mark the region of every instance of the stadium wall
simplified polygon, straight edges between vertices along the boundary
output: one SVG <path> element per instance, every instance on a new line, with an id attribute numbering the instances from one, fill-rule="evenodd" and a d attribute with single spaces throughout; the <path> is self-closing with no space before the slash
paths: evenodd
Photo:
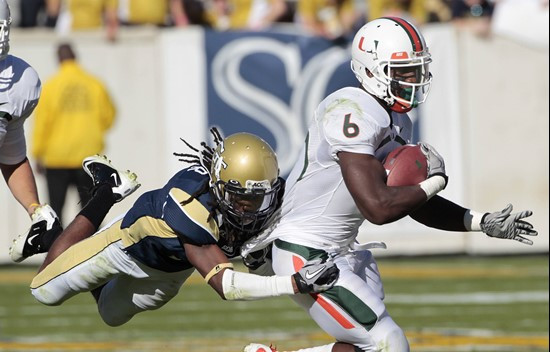
<path id="1" fill-rule="evenodd" d="M 287 174 L 299 151 L 309 119 L 317 103 L 329 92 L 342 86 L 356 84 L 348 68 L 348 48 L 334 47 L 321 40 L 302 36 L 284 28 L 262 33 L 216 33 L 197 28 L 162 30 L 142 28 L 123 30 L 117 43 L 106 43 L 102 32 L 79 33 L 67 39 L 73 42 L 82 65 L 101 78 L 111 90 L 118 109 L 118 119 L 108 136 L 106 153 L 115 163 L 138 173 L 143 187 L 128 199 L 114 207 L 107 220 L 122 212 L 144 191 L 161 186 L 177 170 L 183 166 L 171 153 L 186 150 L 180 136 L 195 145 L 208 137 L 208 126 L 217 124 L 227 135 L 237 131 L 247 131 L 259 134 L 274 146 L 280 158 L 282 175 Z M 384 226 L 364 225 L 359 235 L 360 242 L 383 241 L 388 244 L 388 250 L 375 250 L 377 255 L 408 255 L 450 253 L 478 254 L 548 252 L 548 49 L 533 48 L 501 37 L 482 39 L 444 24 L 424 28 L 434 59 L 431 69 L 435 77 L 430 97 L 414 117 L 415 139 L 427 141 L 438 149 L 446 159 L 450 183 L 442 195 L 477 210 L 499 210 L 511 201 L 517 210 L 532 209 L 535 213 L 531 219 L 540 233 L 532 248 L 514 242 L 493 240 L 479 234 L 445 233 L 429 229 L 408 219 Z M 55 45 L 63 39 L 38 31 L 13 31 L 11 53 L 23 58 L 36 68 L 44 82 L 56 71 Z M 29 221 L 24 211 L 12 198 L 6 186 L 0 186 L 0 263 L 8 263 L 7 250 L 12 239 L 27 230 Z M 63 215 L 68 219 L 78 212 L 76 193 L 71 192 Z M 42 201 L 47 199 L 43 177 L 38 177 Z M 25 126 L 29 141 L 32 128 L 31 117 Z"/>

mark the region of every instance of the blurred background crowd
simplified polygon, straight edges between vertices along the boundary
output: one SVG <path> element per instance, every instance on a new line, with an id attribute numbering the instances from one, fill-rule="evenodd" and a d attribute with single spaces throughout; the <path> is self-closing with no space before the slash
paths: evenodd
<path id="1" fill-rule="evenodd" d="M 383 16 L 398 16 L 406 18 L 418 25 L 430 23 L 453 22 L 458 26 L 472 30 L 482 36 L 490 35 L 490 21 L 496 7 L 504 3 L 515 2 L 519 3 L 536 2 L 538 7 L 547 12 L 548 0 L 12 0 L 11 4 L 14 23 L 17 27 L 24 28 L 46 27 L 61 35 L 76 31 L 104 29 L 108 40 L 115 41 L 121 27 L 140 26 L 157 26 L 163 28 L 199 25 L 222 31 L 231 30 L 261 30 L 271 27 L 275 24 L 295 24 L 305 32 L 339 42 L 348 38 L 366 21 Z"/>
<path id="2" fill-rule="evenodd" d="M 227 98 L 216 90 L 221 81 L 237 91 L 240 85 L 226 77 L 232 67 L 227 58 L 221 61 L 227 66 L 215 66 L 221 50 L 233 37 L 270 35 L 279 32 L 308 36 L 321 47 L 346 50 L 356 31 L 365 23 L 381 16 L 398 16 L 409 20 L 430 35 L 430 51 L 439 58 L 431 66 L 438 71 L 437 92 L 432 93 L 433 113 L 425 107 L 423 120 L 430 121 L 426 116 L 438 116 L 443 108 L 447 116 L 455 114 L 462 125 L 470 112 L 478 127 L 484 121 L 492 127 L 491 117 L 502 119 L 517 121 L 515 116 L 531 116 L 533 124 L 547 123 L 547 97 L 541 105 L 538 100 L 547 90 L 548 44 L 548 0 L 7 0 L 11 8 L 12 26 L 12 53 L 26 59 L 39 73 L 44 86 L 40 103 L 27 128 L 33 135 L 28 141 L 36 172 L 45 176 L 48 185 L 38 187 L 50 194 L 43 199 L 51 204 L 60 216 L 69 208 L 66 219 L 71 219 L 71 200 L 65 201 L 68 187 L 86 188 L 78 174 L 82 157 L 96 153 L 130 155 L 164 153 L 165 140 L 180 141 L 163 130 L 164 124 L 181 123 L 181 100 L 189 96 L 185 114 L 200 122 L 186 121 L 184 126 L 217 123 L 218 116 L 232 116 L 228 111 L 243 119 L 235 122 L 235 126 L 244 126 L 244 121 L 252 121 L 252 114 L 245 115 L 243 105 L 250 97 L 237 95 Z M 247 75 L 259 77 L 256 90 L 269 93 L 273 99 L 289 98 L 283 110 L 299 109 L 290 99 L 304 93 L 289 81 L 264 83 L 266 72 L 253 68 Z M 340 57 L 327 55 L 299 76 L 305 84 L 314 84 L 303 79 L 316 68 L 315 89 L 305 88 L 304 106 L 321 97 L 325 78 L 320 70 L 331 73 Z M 157 179 L 158 170 L 172 170 L 157 156 L 145 159 L 158 163 L 140 174 L 144 185 Z M 268 70 L 291 77 L 294 61 L 290 60 L 281 71 L 280 64 L 287 53 L 281 53 L 280 60 Z M 70 42 L 76 52 L 54 62 L 51 53 Z M 503 75 L 511 67 L 526 62 L 518 76 Z M 522 103 L 517 112 L 504 103 L 513 99 Z M 17 231 L 18 226 L 12 215 L 8 224 L 10 233 Z M 147 116 L 158 116 L 155 134 Z M 314 51 L 309 52 L 298 59 L 303 65 Z M 283 127 L 293 126 L 286 119 L 287 114 L 282 114 Z M 82 122 L 79 126 L 62 121 L 74 121 L 77 115 Z M 67 135 L 73 135 L 74 147 L 68 147 Z M 207 33 L 204 40 L 192 35 L 196 32 Z M 310 116 L 304 111 L 291 111 L 299 116 Z M 346 57 L 345 74 L 351 75 Z M 215 83 L 210 71 L 218 70 Z M 473 151 L 472 141 L 463 144 Z M 171 30 L 192 27 L 200 30 Z M 504 36 L 505 43 L 493 40 Z M 139 41 L 141 36 L 155 41 Z M 522 124 L 528 126 L 529 119 L 522 119 Z M 255 32 L 251 33 L 226 33 L 231 31 Z M 208 102 L 208 113 L 201 103 Z M 523 95 L 517 89 L 530 90 Z M 97 97 L 87 101 L 82 96 Z M 86 202 L 80 195 L 80 206 Z M 461 30 L 466 36 L 455 35 Z M 54 143 L 64 148 L 52 148 Z M 136 143 L 118 143 L 127 140 Z M 51 151 L 62 150 L 63 154 Z"/>

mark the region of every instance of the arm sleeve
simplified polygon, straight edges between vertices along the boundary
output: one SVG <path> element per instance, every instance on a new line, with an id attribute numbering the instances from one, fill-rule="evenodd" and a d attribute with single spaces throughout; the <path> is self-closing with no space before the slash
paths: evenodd
<path id="1" fill-rule="evenodd" d="M 239 272 L 231 270 L 224 270 L 222 280 L 224 297 L 228 300 L 253 300 L 284 295 L 294 295 L 291 276 L 271 276 L 265 277 L 247 273 Z"/>

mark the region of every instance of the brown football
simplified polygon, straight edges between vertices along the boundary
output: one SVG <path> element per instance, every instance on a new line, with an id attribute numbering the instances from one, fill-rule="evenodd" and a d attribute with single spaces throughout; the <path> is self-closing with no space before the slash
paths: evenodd
<path id="1" fill-rule="evenodd" d="M 420 146 L 409 144 L 397 148 L 388 154 L 383 163 L 387 173 L 387 186 L 408 186 L 418 184 L 426 179 L 428 170 L 426 157 L 422 152 Z"/>

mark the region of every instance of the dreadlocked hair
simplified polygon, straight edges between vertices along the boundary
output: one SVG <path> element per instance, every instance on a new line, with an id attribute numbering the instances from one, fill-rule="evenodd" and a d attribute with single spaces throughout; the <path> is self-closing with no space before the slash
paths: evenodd
<path id="1" fill-rule="evenodd" d="M 222 135 L 216 127 L 210 128 L 210 132 L 213 136 L 214 146 L 212 147 L 205 142 L 199 143 L 203 150 L 200 150 L 192 145 L 182 138 L 179 139 L 186 144 L 186 146 L 195 153 L 180 153 L 174 152 L 173 155 L 179 157 L 179 161 L 192 165 L 203 166 L 209 173 L 211 168 L 213 155 L 216 148 L 220 145 L 223 140 Z M 208 179 L 203 182 L 198 189 L 188 199 L 181 202 L 180 205 L 184 206 L 184 205 L 188 204 L 201 195 L 210 191 L 210 180 Z M 216 211 L 219 207 L 218 203 L 213 201 L 208 204 L 212 207 L 212 209 L 209 214 L 207 221 L 210 221 L 215 215 Z"/>

